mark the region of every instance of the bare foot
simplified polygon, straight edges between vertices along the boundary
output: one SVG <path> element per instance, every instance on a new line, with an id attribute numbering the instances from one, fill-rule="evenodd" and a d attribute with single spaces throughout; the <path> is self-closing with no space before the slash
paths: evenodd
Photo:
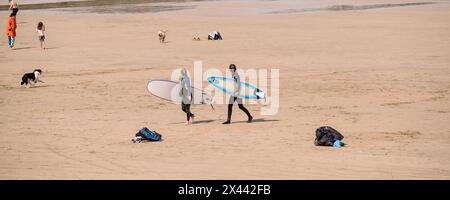
<path id="1" fill-rule="evenodd" d="M 185 122 L 184 126 L 185 124 L 185 126 L 189 125 L 189 121 L 186 121 L 188 122 Z"/>

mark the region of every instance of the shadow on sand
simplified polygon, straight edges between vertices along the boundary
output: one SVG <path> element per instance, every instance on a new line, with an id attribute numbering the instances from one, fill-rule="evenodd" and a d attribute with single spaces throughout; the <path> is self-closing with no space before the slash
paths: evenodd
<path id="1" fill-rule="evenodd" d="M 197 120 L 199 121 L 194 121 L 193 124 L 203 124 L 210 123 L 215 121 L 217 120 Z M 179 122 L 171 123 L 169 124 L 184 124 L 185 122 L 184 120 L 183 122 Z"/>
<path id="2" fill-rule="evenodd" d="M 276 122 L 280 120 L 266 120 L 262 118 L 258 118 L 260 119 L 254 119 L 253 118 L 252 123 L 257 123 L 272 122 Z M 194 121 L 193 125 L 194 124 L 202 124 L 211 123 L 216 121 L 218 120 L 197 120 L 199 121 Z M 234 121 L 236 122 L 232 122 L 231 124 L 248 123 L 247 121 Z M 175 123 L 169 123 L 172 124 L 183 124 L 186 122 L 177 122 Z"/>
<path id="3" fill-rule="evenodd" d="M 217 120 L 200 120 L 198 121 L 194 121 L 193 124 L 201 124 L 210 123 L 215 121 Z"/>
<path id="4" fill-rule="evenodd" d="M 20 47 L 18 48 L 14 48 L 11 50 L 22 50 L 34 48 L 36 47 Z"/>
<path id="5" fill-rule="evenodd" d="M 256 123 L 269 122 L 276 122 L 280 120 L 266 120 L 262 118 L 258 118 L 260 119 L 254 119 L 253 118 L 252 123 Z M 237 122 L 232 122 L 232 124 L 243 123 L 249 123 L 246 121 L 235 121 Z"/>
<path id="6" fill-rule="evenodd" d="M 50 87 L 50 85 L 40 85 L 36 86 L 32 86 L 28 88 L 24 88 L 26 89 L 30 89 L 39 88 L 43 88 Z"/>

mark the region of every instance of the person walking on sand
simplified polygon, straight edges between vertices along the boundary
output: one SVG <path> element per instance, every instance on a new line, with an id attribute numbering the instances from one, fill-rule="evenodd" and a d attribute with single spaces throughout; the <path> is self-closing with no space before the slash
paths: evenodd
<path id="1" fill-rule="evenodd" d="M 230 97 L 228 104 L 228 114 L 227 121 L 223 122 L 223 124 L 230 124 L 231 122 L 232 108 L 235 101 L 239 102 L 238 103 L 239 108 L 247 115 L 248 119 L 248 121 L 246 122 L 251 123 L 253 119 L 253 118 L 249 112 L 243 105 L 243 103 L 242 98 L 240 98 L 238 97 L 240 92 L 241 86 L 240 78 L 239 75 L 236 70 L 236 66 L 233 64 L 232 63 L 229 67 L 229 69 L 232 73 L 232 77 L 234 80 L 234 89 L 233 93 Z"/>
<path id="2" fill-rule="evenodd" d="M 194 114 L 191 113 L 190 108 L 192 100 L 192 96 L 190 83 L 190 79 L 188 75 L 187 76 L 187 71 L 184 67 L 181 71 L 180 84 L 181 89 L 180 90 L 180 96 L 182 97 L 182 101 L 181 103 L 182 107 L 182 111 L 186 113 L 187 119 L 185 125 L 188 125 L 194 121 Z"/>
<path id="3" fill-rule="evenodd" d="M 45 49 L 45 33 L 44 35 L 45 28 L 45 24 L 44 26 L 43 22 L 39 22 L 37 26 L 36 31 L 38 34 L 38 38 L 40 42 L 40 45 L 41 49 Z"/>
<path id="4" fill-rule="evenodd" d="M 17 0 L 9 0 L 9 6 L 10 4 L 9 10 L 14 17 L 15 17 L 19 9 L 18 10 L 18 5 Z"/>
<path id="5" fill-rule="evenodd" d="M 16 29 L 17 27 L 15 17 L 11 14 L 8 21 L 7 26 L 7 31 L 6 31 L 8 39 L 8 44 L 12 49 L 14 46 L 16 34 Z"/>

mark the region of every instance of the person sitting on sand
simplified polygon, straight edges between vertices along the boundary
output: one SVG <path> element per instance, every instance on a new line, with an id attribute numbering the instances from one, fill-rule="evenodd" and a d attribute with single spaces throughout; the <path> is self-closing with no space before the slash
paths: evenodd
<path id="1" fill-rule="evenodd" d="M 182 101 L 181 103 L 182 107 L 182 111 L 186 113 L 187 119 L 185 125 L 188 125 L 194 121 L 194 115 L 195 114 L 191 113 L 190 108 L 192 100 L 192 96 L 190 82 L 189 76 L 187 75 L 187 71 L 184 67 L 181 71 L 180 84 L 181 89 L 180 90 L 180 96 L 182 97 Z"/>
<path id="2" fill-rule="evenodd" d="M 11 47 L 9 48 L 13 48 L 14 46 L 16 34 L 16 29 L 17 27 L 16 20 L 13 14 L 10 14 L 10 16 L 7 25 L 7 29 L 8 45 Z"/>
<path id="3" fill-rule="evenodd" d="M 17 0 L 9 0 L 9 6 L 10 4 L 9 10 L 14 17 L 15 17 L 19 9 L 18 10 L 18 5 Z"/>
<path id="4" fill-rule="evenodd" d="M 240 98 L 238 97 L 240 92 L 241 86 L 240 77 L 236 70 L 236 66 L 233 64 L 232 63 L 229 67 L 229 69 L 232 73 L 232 77 L 234 80 L 234 91 L 232 95 L 230 97 L 228 105 L 228 114 L 227 121 L 223 122 L 223 124 L 230 124 L 231 122 L 232 108 L 235 101 L 239 102 L 238 103 L 239 108 L 247 115 L 248 119 L 248 123 L 251 123 L 253 118 L 249 112 L 243 105 L 243 103 L 242 98 Z"/>
<path id="5" fill-rule="evenodd" d="M 45 28 L 45 24 L 44 26 L 43 22 L 39 22 L 37 26 L 36 31 L 38 34 L 38 38 L 40 42 L 40 45 L 41 49 L 45 49 L 45 33 L 44 35 Z"/>

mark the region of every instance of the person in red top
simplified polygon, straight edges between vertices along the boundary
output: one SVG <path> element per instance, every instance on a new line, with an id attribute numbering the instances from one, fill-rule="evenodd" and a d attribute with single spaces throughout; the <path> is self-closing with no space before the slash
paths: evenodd
<path id="1" fill-rule="evenodd" d="M 15 40 L 16 34 L 16 29 L 17 27 L 15 17 L 11 14 L 8 21 L 7 28 L 8 43 L 11 49 L 12 47 L 13 49 Z"/>

